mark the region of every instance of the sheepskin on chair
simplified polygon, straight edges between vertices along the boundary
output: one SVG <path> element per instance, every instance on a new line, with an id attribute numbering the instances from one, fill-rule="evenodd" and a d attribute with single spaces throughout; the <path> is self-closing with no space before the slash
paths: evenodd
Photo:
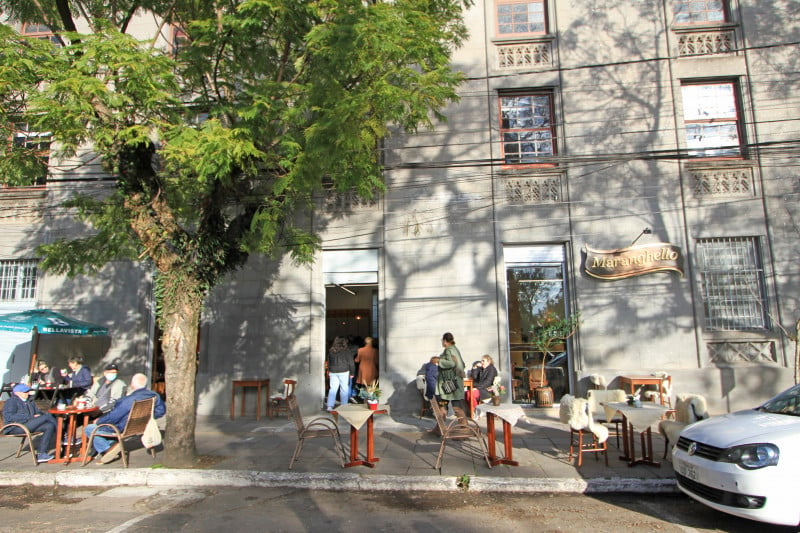
<path id="1" fill-rule="evenodd" d="M 675 411 L 675 420 L 662 420 L 659 424 L 659 432 L 666 439 L 664 457 L 667 458 L 668 452 L 677 441 L 680 433 L 685 427 L 698 421 L 709 417 L 707 410 L 707 403 L 704 396 L 696 394 L 680 394 L 676 396 Z"/>
<path id="2" fill-rule="evenodd" d="M 562 397 L 560 401 L 559 420 L 570 427 L 570 461 L 573 454 L 576 442 L 578 450 L 578 466 L 582 465 L 582 453 L 587 452 L 602 452 L 608 466 L 607 450 L 608 428 L 601 424 L 595 424 L 586 399 L 576 398 L 568 394 Z M 593 443 L 583 443 L 583 436 L 587 431 L 593 435 Z"/>

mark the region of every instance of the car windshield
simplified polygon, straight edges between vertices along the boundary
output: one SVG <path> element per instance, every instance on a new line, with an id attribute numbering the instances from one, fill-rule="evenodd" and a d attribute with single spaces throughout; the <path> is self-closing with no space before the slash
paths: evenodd
<path id="1" fill-rule="evenodd" d="M 800 385 L 795 385 L 762 405 L 759 410 L 772 413 L 776 413 L 800 416 Z"/>

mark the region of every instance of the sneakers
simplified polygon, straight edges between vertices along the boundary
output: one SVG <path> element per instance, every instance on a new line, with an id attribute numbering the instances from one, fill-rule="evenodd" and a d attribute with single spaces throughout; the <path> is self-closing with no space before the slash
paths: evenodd
<path id="1" fill-rule="evenodd" d="M 120 446 L 118 442 L 110 447 L 102 456 L 97 462 L 101 464 L 105 464 L 110 462 L 118 455 L 120 451 Z"/>
<path id="2" fill-rule="evenodd" d="M 40 463 L 48 462 L 49 461 L 55 459 L 55 455 L 48 453 L 39 453 L 37 456 L 37 462 Z"/>
<path id="3" fill-rule="evenodd" d="M 359 403 L 356 398 L 357 397 L 350 397 L 349 402 L 352 404 L 357 404 Z"/>

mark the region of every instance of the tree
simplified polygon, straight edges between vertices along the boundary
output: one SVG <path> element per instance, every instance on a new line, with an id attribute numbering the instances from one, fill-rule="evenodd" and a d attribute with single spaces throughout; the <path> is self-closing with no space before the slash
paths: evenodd
<path id="1" fill-rule="evenodd" d="M 558 346 L 563 346 L 569 338 L 575 334 L 581 321 L 580 312 L 576 312 L 566 317 L 561 317 L 553 311 L 548 311 L 536 325 L 531 328 L 532 343 L 538 350 L 542 352 L 542 362 L 539 381 L 540 386 L 546 386 L 546 378 L 545 373 L 547 358 L 553 355 L 553 350 Z"/>
<path id="2" fill-rule="evenodd" d="M 0 75 L 1 124 L 28 123 L 34 130 L 53 133 L 55 154 L 64 159 L 90 147 L 117 184 L 105 197 L 77 195 L 66 203 L 92 228 L 87 235 L 41 246 L 43 269 L 73 275 L 93 272 L 111 260 L 149 260 L 156 275 L 156 301 L 165 358 L 168 405 L 165 463 L 172 466 L 192 465 L 195 457 L 195 350 L 200 313 L 207 294 L 223 276 L 241 267 L 251 254 L 291 255 L 297 261 L 310 261 L 319 239 L 303 227 L 301 215 L 312 209 L 311 196 L 326 185 L 369 197 L 381 191 L 380 142 L 395 128 L 411 132 L 443 118 L 440 110 L 454 99 L 462 76 L 450 69 L 451 52 L 467 35 L 461 16 L 470 0 L 236 0 L 199 2 L 191 0 L 0 0 L 0 8 L 15 22 L 48 25 L 60 43 L 25 38 L 8 27 L 0 28 Z M 34 179 L 38 153 L 9 142 L 3 149 L 0 173 L 4 182 L 18 185 Z M 175 49 L 159 49 L 156 39 L 141 43 L 128 34 L 138 16 L 146 15 L 161 24 L 154 36 L 178 27 L 182 38 Z"/>

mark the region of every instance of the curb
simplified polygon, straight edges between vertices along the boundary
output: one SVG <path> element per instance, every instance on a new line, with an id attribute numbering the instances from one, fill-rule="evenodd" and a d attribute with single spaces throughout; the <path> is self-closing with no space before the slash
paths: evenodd
<path id="1" fill-rule="evenodd" d="M 285 487 L 318 490 L 345 491 L 449 491 L 535 493 L 679 493 L 675 479 L 644 479 L 622 478 L 592 479 L 570 478 L 522 478 L 470 477 L 467 489 L 456 476 L 431 476 L 363 475 L 342 473 L 284 473 L 232 470 L 200 470 L 148 469 L 113 469 L 89 472 L 64 471 L 53 473 L 23 472 L 0 472 L 0 487 L 26 485 L 43 486 L 92 487 L 133 486 L 160 487 Z"/>

